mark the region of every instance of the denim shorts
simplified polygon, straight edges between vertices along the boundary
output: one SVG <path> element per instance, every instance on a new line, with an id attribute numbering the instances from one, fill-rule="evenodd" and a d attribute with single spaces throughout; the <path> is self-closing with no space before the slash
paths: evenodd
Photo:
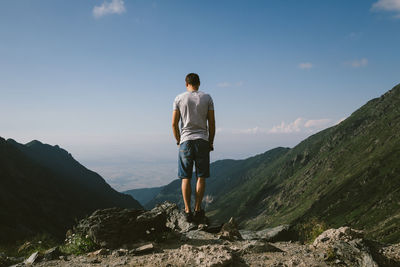
<path id="1" fill-rule="evenodd" d="M 210 149 L 209 142 L 203 139 L 197 139 L 195 140 L 189 140 L 184 142 L 180 144 L 179 148 L 178 165 L 178 175 L 180 179 L 187 178 L 192 179 L 193 167 L 193 162 L 195 165 L 196 177 L 207 178 L 210 176 L 209 168 L 210 164 Z"/>

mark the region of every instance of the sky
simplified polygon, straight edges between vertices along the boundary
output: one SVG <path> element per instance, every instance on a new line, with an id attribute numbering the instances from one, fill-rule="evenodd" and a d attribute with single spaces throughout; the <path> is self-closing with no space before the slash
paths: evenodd
<path id="1" fill-rule="evenodd" d="M 172 104 L 175 96 L 186 90 L 184 80 L 187 73 L 194 72 L 200 75 L 202 91 L 209 93 L 214 100 L 217 131 L 212 161 L 228 158 L 241 159 L 261 153 L 278 146 L 292 147 L 310 135 L 338 123 L 372 98 L 378 97 L 400 82 L 400 0 L 324 1 L 318 0 L 244 1 L 206 0 L 202 1 L 186 0 L 68 0 L 0 0 L 0 136 L 25 143 L 35 139 L 53 145 L 57 144 L 70 152 L 80 163 L 102 175 L 115 189 L 120 190 L 165 185 L 177 177 L 177 149 L 171 127 Z"/>

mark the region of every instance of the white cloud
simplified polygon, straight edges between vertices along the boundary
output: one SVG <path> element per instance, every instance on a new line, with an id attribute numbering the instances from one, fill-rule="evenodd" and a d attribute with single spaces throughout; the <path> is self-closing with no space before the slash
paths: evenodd
<path id="1" fill-rule="evenodd" d="M 321 119 L 312 119 L 310 120 L 300 117 L 293 121 L 294 122 L 287 123 L 283 121 L 278 125 L 276 125 L 269 129 L 257 126 L 251 128 L 241 129 L 236 129 L 218 128 L 217 131 L 221 134 L 226 134 L 243 135 L 241 134 L 250 135 L 264 135 L 280 133 L 294 133 L 307 134 L 315 132 L 337 124 L 346 118 L 344 118 L 339 121 L 333 121 L 335 120 L 325 118 Z"/>
<path id="2" fill-rule="evenodd" d="M 346 62 L 344 63 L 347 65 L 349 65 L 355 68 L 364 67 L 368 65 L 368 59 L 366 58 L 360 58 L 362 59 L 357 59 L 352 61 Z"/>
<path id="3" fill-rule="evenodd" d="M 281 124 L 272 127 L 268 132 L 271 133 L 292 133 L 307 132 L 309 133 L 314 132 L 318 130 L 321 130 L 327 127 L 332 123 L 332 119 L 321 119 L 307 120 L 303 118 L 299 117 L 294 121 L 290 123 L 286 123 L 282 121 Z"/>
<path id="4" fill-rule="evenodd" d="M 303 126 L 304 124 L 304 119 L 302 118 L 297 118 L 295 121 L 288 124 L 282 121 L 280 125 L 273 126 L 270 130 L 269 132 L 272 133 L 287 133 L 300 132 L 302 124 Z"/>
<path id="5" fill-rule="evenodd" d="M 221 82 L 217 84 L 217 87 L 226 88 L 226 87 L 230 87 L 232 85 L 230 83 L 226 82 Z"/>
<path id="6" fill-rule="evenodd" d="M 237 130 L 234 131 L 234 133 L 251 134 L 267 133 L 267 131 L 266 130 L 261 128 L 257 126 L 253 128 L 252 128 Z"/>
<path id="7" fill-rule="evenodd" d="M 378 0 L 377 2 L 373 4 L 371 10 L 374 11 L 381 11 L 394 12 L 395 14 L 393 17 L 397 19 L 400 19 L 400 0 Z"/>
<path id="8" fill-rule="evenodd" d="M 311 69 L 313 66 L 313 64 L 309 62 L 302 62 L 304 63 L 300 63 L 298 64 L 298 68 L 303 69 Z"/>
<path id="9" fill-rule="evenodd" d="M 95 18 L 99 18 L 106 15 L 115 14 L 121 14 L 127 11 L 126 10 L 124 3 L 124 0 L 111 0 L 111 2 L 108 2 L 104 1 L 101 5 L 93 7 L 93 15 Z"/>
<path id="10" fill-rule="evenodd" d="M 318 119 L 316 120 L 309 120 L 305 122 L 304 127 L 309 128 L 317 127 L 321 127 L 325 126 L 331 122 L 331 120 L 329 119 Z"/>
<path id="11" fill-rule="evenodd" d="M 243 85 L 243 81 L 239 81 L 235 83 L 235 86 L 240 87 Z"/>
<path id="12" fill-rule="evenodd" d="M 377 2 L 372 5 L 372 10 L 376 10 L 391 11 L 400 12 L 400 0 L 378 0 Z"/>
<path id="13" fill-rule="evenodd" d="M 234 83 L 224 81 L 224 82 L 217 83 L 217 87 L 223 88 L 232 87 L 240 87 L 244 84 L 243 81 L 239 81 Z"/>

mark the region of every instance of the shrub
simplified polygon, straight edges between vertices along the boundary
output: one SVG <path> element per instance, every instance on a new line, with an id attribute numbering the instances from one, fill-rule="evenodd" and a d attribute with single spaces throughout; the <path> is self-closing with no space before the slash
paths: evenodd
<path id="1" fill-rule="evenodd" d="M 325 222 L 321 221 L 318 218 L 314 217 L 299 225 L 298 226 L 299 240 L 305 243 L 312 243 L 315 239 L 317 237 L 328 228 Z"/>
<path id="2" fill-rule="evenodd" d="M 83 254 L 94 250 L 98 247 L 97 246 L 92 239 L 87 236 L 83 236 L 79 234 L 73 234 L 65 240 L 65 244 L 60 247 L 60 249 L 63 253 L 67 254 L 71 254 L 78 255 Z"/>

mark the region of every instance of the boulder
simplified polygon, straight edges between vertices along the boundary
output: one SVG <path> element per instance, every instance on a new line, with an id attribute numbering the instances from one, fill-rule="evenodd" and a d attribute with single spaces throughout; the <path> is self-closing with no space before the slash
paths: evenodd
<path id="1" fill-rule="evenodd" d="M 58 259 L 61 254 L 62 254 L 59 248 L 60 247 L 54 247 L 45 251 L 43 255 L 43 259 L 46 260 L 53 260 Z"/>
<path id="2" fill-rule="evenodd" d="M 211 233 L 206 232 L 201 230 L 194 230 L 183 234 L 183 235 L 189 239 L 200 240 L 217 240 L 217 237 Z"/>
<path id="3" fill-rule="evenodd" d="M 110 254 L 110 250 L 103 248 L 100 249 L 89 253 L 88 252 L 87 256 L 92 257 L 98 256 L 101 255 L 106 255 Z"/>
<path id="4" fill-rule="evenodd" d="M 114 248 L 122 246 L 124 244 L 134 243 L 143 240 L 154 240 L 168 230 L 166 226 L 167 215 L 163 207 L 156 207 L 150 211 L 136 210 L 132 210 L 120 208 L 112 208 L 95 211 L 91 216 L 80 221 L 73 231 L 83 236 L 87 236 L 101 247 Z"/>
<path id="5" fill-rule="evenodd" d="M 155 247 L 154 247 L 153 243 L 148 243 L 150 244 L 146 244 L 139 247 L 134 250 L 133 251 L 134 254 L 143 254 L 148 253 L 154 251 Z"/>
<path id="6" fill-rule="evenodd" d="M 30 265 L 36 262 L 39 258 L 39 253 L 38 251 L 33 253 L 23 262 L 27 265 Z"/>
<path id="7" fill-rule="evenodd" d="M 329 229 L 320 234 L 314 241 L 313 244 L 314 247 L 324 246 L 330 244 L 334 243 L 338 241 L 343 241 L 347 242 L 351 240 L 364 238 L 363 237 L 363 232 L 358 230 L 352 229 L 349 227 L 341 227 L 337 229 Z"/>
<path id="8" fill-rule="evenodd" d="M 169 202 L 165 202 L 148 211 L 140 210 L 132 210 L 120 208 L 113 208 L 98 210 L 88 217 L 80 221 L 73 231 L 69 231 L 68 235 L 78 234 L 88 237 L 101 247 L 112 248 L 116 248 L 125 244 L 129 244 L 150 241 L 156 241 L 168 234 L 168 232 L 184 233 L 196 229 L 197 225 L 187 222 L 183 213 L 176 204 Z"/>
<path id="9" fill-rule="evenodd" d="M 155 209 L 160 209 L 164 211 L 167 215 L 167 218 L 166 225 L 169 229 L 180 232 L 186 232 L 198 228 L 195 224 L 187 222 L 185 217 L 182 210 L 181 212 L 175 203 L 165 202 L 164 203 L 157 205 Z"/>
<path id="10" fill-rule="evenodd" d="M 230 241 L 241 240 L 243 239 L 238 229 L 238 226 L 233 217 L 231 217 L 229 221 L 223 225 L 221 230 L 219 234 L 219 238 L 222 239 L 228 240 Z"/>
<path id="11" fill-rule="evenodd" d="M 358 230 L 352 229 L 348 227 L 341 227 L 337 229 L 328 229 L 318 236 L 314 241 L 312 245 L 315 249 L 321 250 L 325 252 L 325 260 L 331 262 L 340 262 L 347 266 L 377 267 L 378 265 L 372 257 L 372 252 L 363 238 L 363 232 Z"/>
<path id="12" fill-rule="evenodd" d="M 295 240 L 296 240 L 295 235 L 291 229 L 289 225 L 282 225 L 275 227 L 271 228 L 267 228 L 259 231 L 245 230 L 241 230 L 239 231 L 244 239 L 247 240 L 259 240 L 261 239 L 265 241 L 272 242 Z"/>

